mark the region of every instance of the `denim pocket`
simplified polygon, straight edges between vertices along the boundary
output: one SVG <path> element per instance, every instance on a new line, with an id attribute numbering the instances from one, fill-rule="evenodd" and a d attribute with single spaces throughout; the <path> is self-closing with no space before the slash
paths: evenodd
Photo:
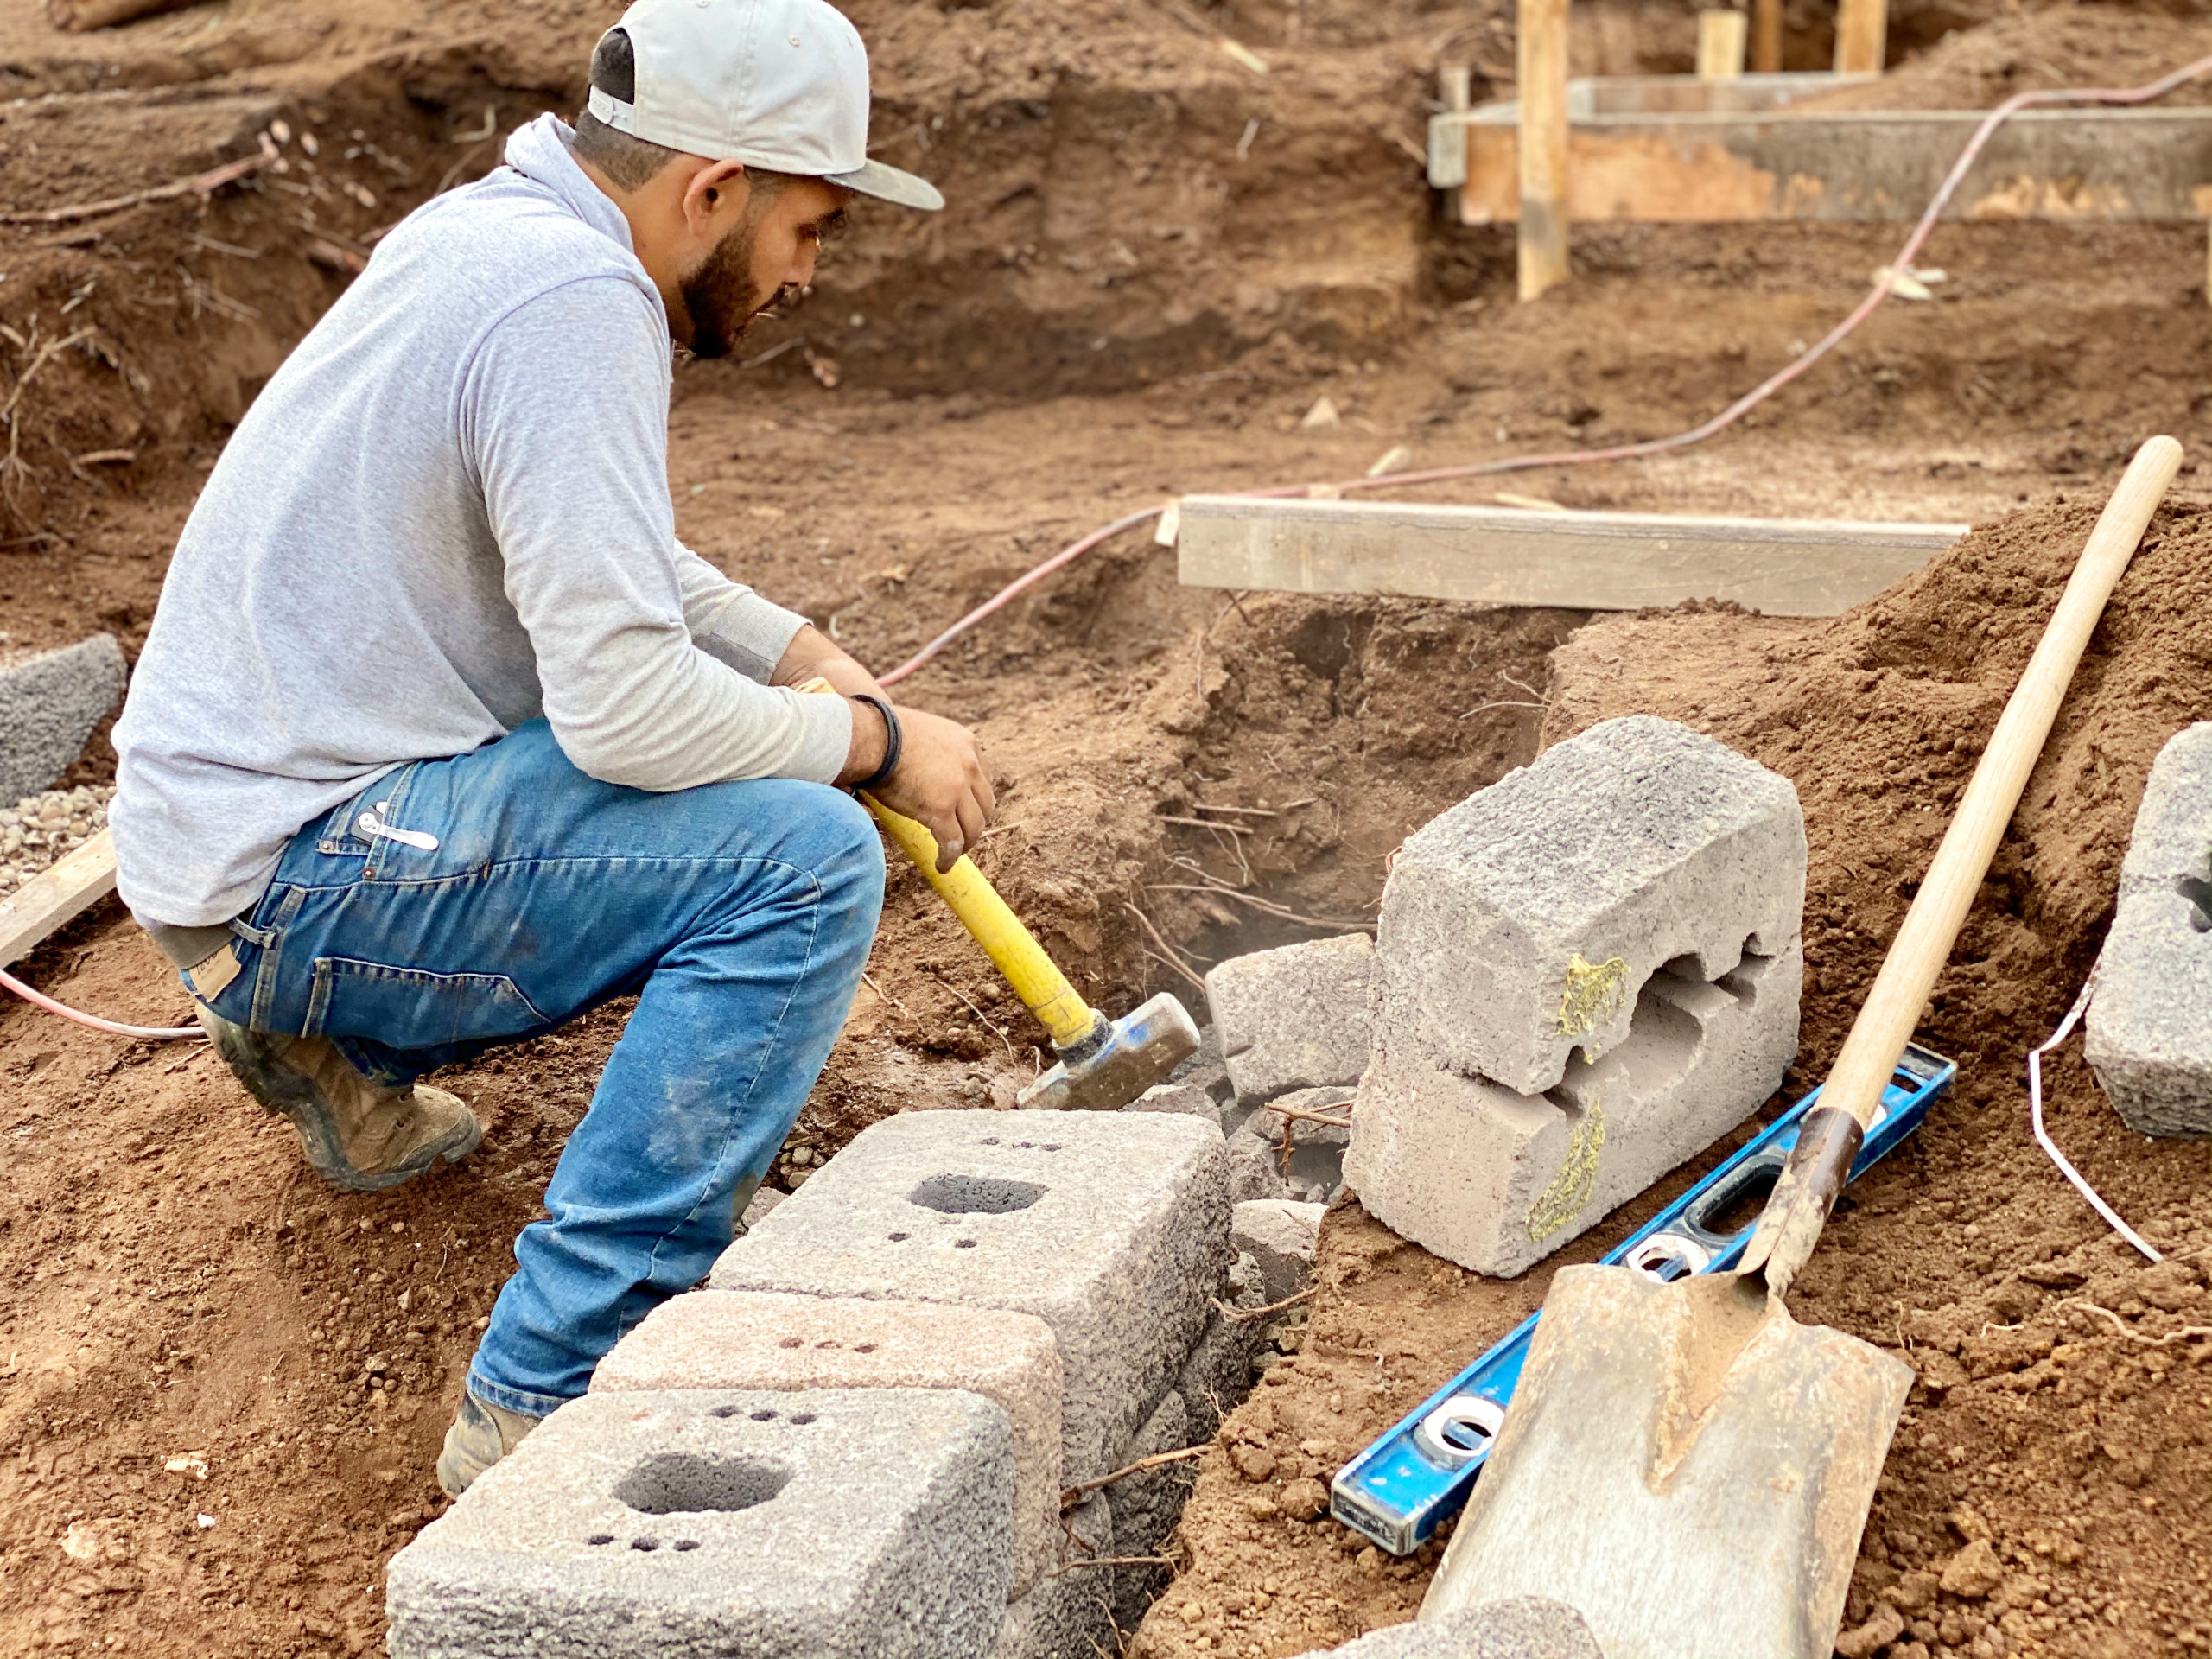
<path id="1" fill-rule="evenodd" d="M 550 1024 L 509 977 L 494 974 L 440 974 L 340 957 L 316 957 L 303 1034 L 367 1039 L 398 1050 L 418 1050 L 516 1037 Z"/>

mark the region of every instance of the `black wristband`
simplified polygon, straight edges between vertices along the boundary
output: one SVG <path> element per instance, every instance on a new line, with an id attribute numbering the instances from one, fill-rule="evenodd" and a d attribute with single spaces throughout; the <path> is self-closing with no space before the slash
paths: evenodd
<path id="1" fill-rule="evenodd" d="M 903 736 L 899 721 L 891 704 L 886 700 L 869 694 L 855 694 L 851 700 L 873 706 L 883 718 L 887 730 L 884 759 L 874 772 L 851 786 L 857 791 L 873 790 L 888 780 L 899 765 L 902 755 Z"/>

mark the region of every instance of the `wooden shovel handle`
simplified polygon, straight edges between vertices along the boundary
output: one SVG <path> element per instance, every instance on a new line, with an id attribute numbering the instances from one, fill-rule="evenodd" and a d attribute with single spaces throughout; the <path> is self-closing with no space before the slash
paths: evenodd
<path id="1" fill-rule="evenodd" d="M 2050 731 L 2082 656 L 2109 599 L 2181 463 L 2182 446 L 2171 437 L 2155 436 L 2142 444 L 2101 516 L 2033 655 L 2010 699 L 1823 1088 L 1820 1106 L 1808 1116 L 1789 1169 L 1776 1189 L 1745 1259 L 1745 1270 L 1763 1269 L 1770 1292 L 1780 1294 L 1809 1252 L 1905 1046 L 1910 1041 Z"/>

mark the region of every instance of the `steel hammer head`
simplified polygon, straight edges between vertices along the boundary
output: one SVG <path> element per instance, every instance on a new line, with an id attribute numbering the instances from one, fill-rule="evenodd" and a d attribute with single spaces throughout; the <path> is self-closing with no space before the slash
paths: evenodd
<path id="1" fill-rule="evenodd" d="M 1019 1093 L 1018 1104 L 1023 1109 L 1114 1110 L 1128 1105 L 1148 1089 L 1166 1080 L 1173 1070 L 1198 1050 L 1200 1037 L 1191 1015 L 1174 995 L 1162 992 L 1116 1021 L 1096 1014 L 1090 1033 L 1073 1045 L 1056 1050 L 1063 1058 Z"/>

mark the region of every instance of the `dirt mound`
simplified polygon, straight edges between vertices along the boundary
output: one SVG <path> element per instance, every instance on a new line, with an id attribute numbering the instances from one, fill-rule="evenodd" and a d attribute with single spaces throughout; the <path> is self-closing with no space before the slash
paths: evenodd
<path id="1" fill-rule="evenodd" d="M 2211 45 L 2201 7 L 2175 13 L 2100 5 L 2040 10 L 1994 17 L 1977 27 L 1949 34 L 1872 84 L 1840 90 L 1803 103 L 1807 109 L 1968 110 L 1988 108 L 2022 91 L 2061 87 L 2127 88 L 2148 83 L 2204 55 Z M 2164 106 L 2212 103 L 2212 77 L 2169 94 Z"/>
<path id="2" fill-rule="evenodd" d="M 1922 1375 L 1889 1463 L 1853 1585 L 1853 1624 L 1891 1591 L 1915 1624 L 1895 1637 L 1939 1651 L 2148 1656 L 2177 1651 L 2212 1627 L 2212 1597 L 2195 1571 L 2212 1534 L 2198 1496 L 2212 1474 L 2211 1345 L 2171 1333 L 2209 1325 L 2201 1262 L 2212 1243 L 2212 1147 L 2128 1135 L 2071 1052 L 2051 1070 L 2053 1132 L 2105 1195 L 2177 1262 L 2154 1270 L 2110 1236 L 2026 1136 L 2020 1071 L 2087 977 L 2111 912 L 2118 866 L 2149 766 L 2167 737 L 2212 706 L 2212 509 L 2184 505 L 2163 512 L 2115 595 L 1923 1024 L 1923 1040 L 1961 1063 L 1958 1084 L 1909 1147 L 1853 1189 L 1802 1281 L 1797 1312 L 1901 1353 Z M 1833 1057 L 2101 503 L 2059 499 L 1989 524 L 1894 590 L 1832 622 L 1796 623 L 1711 610 L 1598 620 L 1555 652 L 1548 742 L 1622 713 L 1654 712 L 1695 726 L 1792 779 L 1804 804 L 1810 846 L 1803 1044 L 1783 1098 L 1812 1087 Z M 1185 1528 L 1195 1566 L 1144 1626 L 1147 1656 L 1219 1650 L 1278 1653 L 1411 1616 L 1430 1562 L 1389 1565 L 1340 1529 L 1282 1516 L 1277 1500 L 1297 1476 L 1322 1478 L 1540 1301 L 1551 1265 L 1514 1284 L 1475 1281 L 1390 1235 L 1352 1206 L 1325 1230 L 1321 1294 L 1300 1353 L 1226 1431 L 1268 1452 L 1267 1462 L 1208 1458 Z M 1928 1573 L 1981 1537 L 1993 1540 L 1997 1567 L 1981 1595 L 1939 1597 Z M 1688 1180 L 1682 1173 L 1560 1259 L 1586 1260 L 1610 1247 Z"/>

